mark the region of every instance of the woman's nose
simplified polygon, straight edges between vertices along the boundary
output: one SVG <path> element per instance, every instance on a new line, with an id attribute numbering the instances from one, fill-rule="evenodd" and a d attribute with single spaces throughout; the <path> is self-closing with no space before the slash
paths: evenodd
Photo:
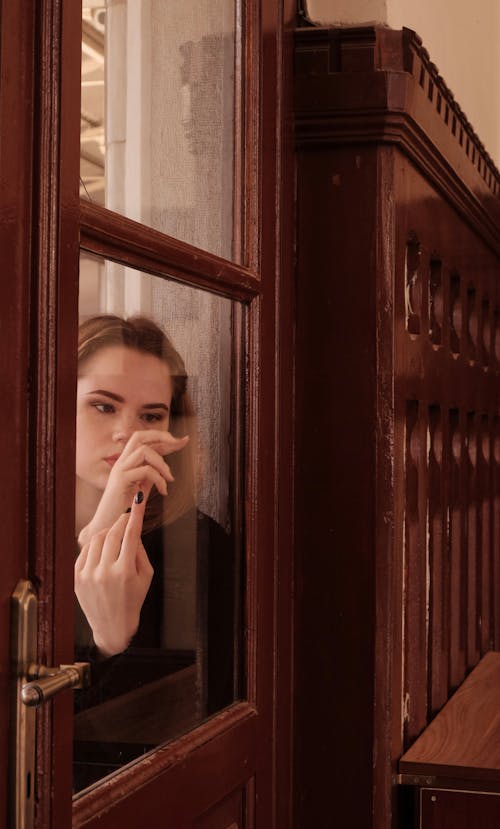
<path id="1" fill-rule="evenodd" d="M 126 443 L 129 439 L 133 433 L 134 427 L 132 418 L 122 417 L 116 425 L 113 434 L 113 439 L 118 442 Z"/>
<path id="2" fill-rule="evenodd" d="M 115 442 L 120 442 L 126 444 L 128 441 L 130 437 L 130 433 L 123 430 L 118 430 L 114 432 L 113 438 Z"/>

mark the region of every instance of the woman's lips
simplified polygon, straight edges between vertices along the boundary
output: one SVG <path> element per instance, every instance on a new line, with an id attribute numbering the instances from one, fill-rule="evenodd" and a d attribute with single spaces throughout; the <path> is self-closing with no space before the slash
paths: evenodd
<path id="1" fill-rule="evenodd" d="M 104 459 L 106 463 L 107 463 L 111 466 L 113 466 L 120 456 L 118 455 L 114 455 L 112 456 L 107 457 Z"/>

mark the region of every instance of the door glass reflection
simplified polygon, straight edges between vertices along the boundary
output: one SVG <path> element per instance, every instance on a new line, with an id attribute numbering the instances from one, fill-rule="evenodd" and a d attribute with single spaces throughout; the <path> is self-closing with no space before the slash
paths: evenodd
<path id="1" fill-rule="evenodd" d="M 241 108 L 240 55 L 240 4 L 232 0 L 198 0 L 194 3 L 183 0 L 109 0 L 83 0 L 81 146 L 81 196 L 174 237 L 234 261 L 241 261 L 241 231 L 242 131 L 239 122 Z"/>
<path id="2" fill-rule="evenodd" d="M 242 435 L 241 386 L 243 307 L 231 300 L 84 254 L 81 261 L 79 366 L 77 404 L 76 503 L 75 628 L 76 660 L 92 662 L 92 687 L 75 693 L 74 789 L 77 793 L 162 743 L 185 732 L 242 696 L 241 663 L 241 585 L 242 539 L 240 450 Z"/>

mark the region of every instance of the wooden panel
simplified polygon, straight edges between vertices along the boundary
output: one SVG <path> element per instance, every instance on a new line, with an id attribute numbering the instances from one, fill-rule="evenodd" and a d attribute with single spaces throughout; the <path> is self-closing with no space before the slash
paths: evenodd
<path id="1" fill-rule="evenodd" d="M 500 645 L 498 476 L 499 344 L 500 175 L 414 33 L 367 28 L 346 30 L 301 30 L 297 36 L 296 130 L 298 153 L 297 380 L 297 480 L 314 480 L 297 501 L 296 785 L 298 826 L 319 824 L 333 798 L 338 821 L 377 828 L 397 826 L 399 805 L 394 783 L 399 757 L 423 730 L 485 652 Z M 309 707 L 311 676 L 322 676 Z"/>
<path id="2" fill-rule="evenodd" d="M 406 412 L 406 448 L 403 461 L 405 546 L 403 550 L 406 572 L 405 594 L 404 725 L 404 746 L 409 746 L 485 651 L 495 646 L 492 591 L 500 550 L 492 545 L 494 522 L 493 504 L 498 495 L 492 466 L 494 427 L 499 407 L 498 372 L 491 345 L 490 308 L 499 305 L 495 260 L 446 202 L 438 200 L 431 187 L 411 165 L 399 166 L 397 177 L 397 255 L 395 273 L 395 411 Z"/>
<path id="3" fill-rule="evenodd" d="M 478 829 L 497 829 L 500 824 L 500 795 L 491 793 L 457 791 L 434 789 L 423 789 L 421 796 L 421 810 L 420 829 Z"/>
<path id="4" fill-rule="evenodd" d="M 309 218 L 299 226 L 299 277 L 297 287 L 297 435 L 296 597 L 297 615 L 295 707 L 297 720 L 295 741 L 296 827 L 321 826 L 333 800 L 337 816 L 348 816 L 352 826 L 369 826 L 371 810 L 371 759 L 363 747 L 373 745 L 372 727 L 374 640 L 369 634 L 374 621 L 374 514 L 373 481 L 375 466 L 374 421 L 375 367 L 373 355 L 374 321 L 371 313 L 374 289 L 367 278 L 374 279 L 374 267 L 369 272 L 364 250 L 375 248 L 375 218 L 365 207 L 375 199 L 376 177 L 376 154 L 371 148 L 362 152 L 359 171 L 348 148 L 337 151 L 334 161 L 325 150 L 304 154 L 299 163 L 298 198 L 301 214 Z M 344 205 L 345 194 L 359 182 L 367 199 Z M 356 797 L 349 785 L 335 785 L 346 777 L 358 782 Z M 338 220 L 344 209 L 345 223 Z M 331 183 L 334 175 L 341 184 Z"/>
<path id="5" fill-rule="evenodd" d="M 209 812 L 195 821 L 193 825 L 193 829 L 250 829 L 244 821 L 245 789 L 239 789 Z"/>
<path id="6" fill-rule="evenodd" d="M 425 726 L 427 713 L 428 665 L 427 661 L 428 631 L 427 609 L 429 600 L 427 572 L 429 564 L 426 527 L 428 519 L 426 496 L 428 486 L 426 462 L 428 424 L 426 407 L 416 400 L 407 400 L 405 423 L 405 489 L 404 493 L 405 509 L 404 517 L 405 573 L 405 584 L 406 612 L 404 618 L 405 683 L 404 687 L 405 727 L 407 740 Z"/>
<path id="7" fill-rule="evenodd" d="M 155 824 L 161 814 L 169 815 L 180 829 L 188 829 L 196 818 L 207 813 L 219 802 L 225 802 L 227 794 L 251 785 L 251 769 L 255 767 L 255 760 L 258 749 L 257 714 L 246 704 L 240 703 L 211 718 L 208 722 L 177 740 L 149 753 L 145 761 L 130 764 L 117 775 L 112 776 L 96 788 L 93 799 L 82 793 L 74 802 L 73 828 L 92 826 L 96 816 L 102 829 L 113 829 L 117 826 Z M 251 812 L 253 804 L 249 803 L 248 808 Z"/>

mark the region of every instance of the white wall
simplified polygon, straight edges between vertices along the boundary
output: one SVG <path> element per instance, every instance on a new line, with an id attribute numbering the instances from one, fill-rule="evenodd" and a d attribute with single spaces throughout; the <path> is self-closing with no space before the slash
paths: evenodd
<path id="1" fill-rule="evenodd" d="M 431 57 L 486 148 L 499 167 L 500 160 L 500 0 L 425 0 L 339 0 L 304 0 L 307 14 L 311 21 L 320 25 L 347 25 L 378 22 L 399 30 L 403 25 L 416 31 L 420 36 Z"/>

